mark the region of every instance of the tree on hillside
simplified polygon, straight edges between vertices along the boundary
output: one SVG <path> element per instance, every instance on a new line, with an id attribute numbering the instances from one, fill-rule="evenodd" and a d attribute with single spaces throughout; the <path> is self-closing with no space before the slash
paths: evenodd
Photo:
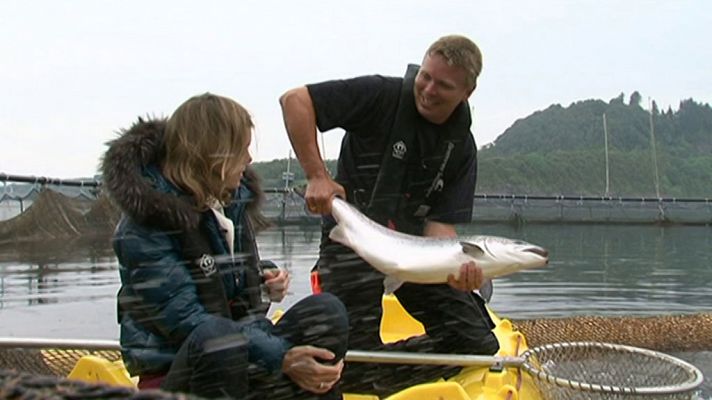
<path id="1" fill-rule="evenodd" d="M 640 107 L 640 103 L 642 99 L 642 97 L 638 91 L 634 91 L 630 96 L 629 105 L 632 106 Z"/>

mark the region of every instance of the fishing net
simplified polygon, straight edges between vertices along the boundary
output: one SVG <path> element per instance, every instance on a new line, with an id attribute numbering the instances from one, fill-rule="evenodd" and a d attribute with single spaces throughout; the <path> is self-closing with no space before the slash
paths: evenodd
<path id="1" fill-rule="evenodd" d="M 675 315 L 635 316 L 578 316 L 559 318 L 544 318 L 512 321 L 518 330 L 525 336 L 529 347 L 534 347 L 563 342 L 598 342 L 615 343 L 666 352 L 697 352 L 712 349 L 712 313 L 702 313 Z"/>
<path id="2" fill-rule="evenodd" d="M 98 400 L 102 399 L 149 400 L 180 400 L 197 399 L 199 397 L 156 390 L 146 390 L 138 391 L 134 388 L 97 383 L 89 383 L 65 378 L 82 356 L 92 355 L 104 358 L 110 361 L 121 359 L 117 346 L 109 345 L 91 345 L 81 349 L 77 343 L 55 346 L 51 344 L 46 346 L 30 341 L 0 341 L 0 399 L 33 400 Z"/>
<path id="3" fill-rule="evenodd" d="M 659 352 L 628 346 L 596 342 L 570 342 L 546 345 L 530 349 L 522 355 L 525 361 L 522 366 L 534 379 L 543 397 L 548 400 L 605 399 L 636 399 L 640 398 L 665 399 L 692 399 L 703 380 L 702 373 L 694 366 L 676 358 Z"/>
<path id="4" fill-rule="evenodd" d="M 16 346 L 0 342 L 0 369 L 11 370 L 42 375 L 67 376 L 72 370 L 81 357 L 89 355 L 100 357 L 110 361 L 120 360 L 121 356 L 119 349 L 105 348 L 82 348 L 78 345 L 73 348 L 63 346 L 55 347 L 50 344 L 44 347 L 35 346 L 31 347 L 21 343 Z"/>
<path id="5" fill-rule="evenodd" d="M 199 397 L 177 393 L 170 393 L 159 390 L 138 391 L 132 388 L 90 383 L 60 378 L 53 376 L 29 374 L 12 370 L 0 369 L 0 398 L 18 400 L 102 400 L 113 399 L 136 400 L 199 400 Z"/>

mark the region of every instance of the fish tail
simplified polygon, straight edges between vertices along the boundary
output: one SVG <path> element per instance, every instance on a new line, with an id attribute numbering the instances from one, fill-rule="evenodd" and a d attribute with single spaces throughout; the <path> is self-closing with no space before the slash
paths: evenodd
<path id="1" fill-rule="evenodd" d="M 385 294 L 391 294 L 395 292 L 404 282 L 398 279 L 391 276 L 386 276 L 384 279 L 383 286 L 384 284 L 384 290 Z"/>
<path id="2" fill-rule="evenodd" d="M 332 240 L 345 245 L 348 245 L 349 241 L 348 236 L 345 229 L 342 225 L 336 225 L 330 232 L 328 237 Z"/>

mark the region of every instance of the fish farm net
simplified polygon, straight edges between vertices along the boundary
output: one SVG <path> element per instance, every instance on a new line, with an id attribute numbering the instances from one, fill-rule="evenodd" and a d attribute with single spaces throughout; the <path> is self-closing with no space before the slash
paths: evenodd
<path id="1" fill-rule="evenodd" d="M 15 400 L 107 400 L 111 399 L 134 400 L 201 400 L 198 397 L 179 393 L 170 393 L 156 389 L 139 391 L 133 388 L 107 385 L 96 383 L 89 383 L 46 375 L 38 375 L 10 370 L 0 369 L 0 398 Z"/>
<path id="2" fill-rule="evenodd" d="M 703 380 L 702 373 L 694 366 L 676 358 L 659 352 L 628 346 L 596 342 L 569 342 L 546 345 L 530 349 L 522 355 L 525 361 L 522 367 L 533 377 L 543 398 L 549 400 L 608 399 L 692 399 Z"/>

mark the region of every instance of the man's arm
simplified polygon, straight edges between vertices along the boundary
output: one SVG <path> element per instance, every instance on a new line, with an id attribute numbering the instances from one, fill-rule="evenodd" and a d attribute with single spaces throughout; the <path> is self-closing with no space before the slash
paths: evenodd
<path id="1" fill-rule="evenodd" d="M 423 232 L 423 236 L 432 237 L 456 237 L 457 233 L 454 225 L 450 224 L 427 220 Z"/>
<path id="2" fill-rule="evenodd" d="M 331 179 L 319 151 L 317 139 L 316 114 L 312 100 L 307 88 L 303 86 L 288 91 L 280 97 L 284 124 L 296 155 L 305 173 L 308 183 L 305 198 L 310 211 L 314 213 L 327 214 L 331 213 L 331 198 L 335 196 L 345 197 L 345 192 L 342 186 Z"/>

